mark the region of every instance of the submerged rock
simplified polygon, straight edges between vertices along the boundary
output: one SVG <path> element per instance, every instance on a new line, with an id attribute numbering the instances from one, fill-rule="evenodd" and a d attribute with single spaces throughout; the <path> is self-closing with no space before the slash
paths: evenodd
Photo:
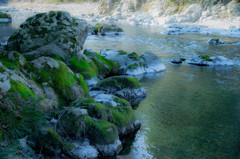
<path id="1" fill-rule="evenodd" d="M 209 41 L 208 39 L 208 44 L 213 45 L 218 45 L 225 44 L 225 42 L 224 42 L 220 39 L 210 39 Z"/>
<path id="2" fill-rule="evenodd" d="M 147 73 L 158 72 L 162 71 L 166 69 L 165 65 L 163 64 L 159 57 L 150 51 L 145 52 L 145 53 L 140 56 L 138 55 L 134 52 L 127 53 L 127 52 L 120 50 L 119 51 L 113 50 L 101 50 L 100 54 L 106 58 L 114 61 L 120 64 L 120 69 L 118 72 L 119 74 L 136 75 Z"/>
<path id="3" fill-rule="evenodd" d="M 94 29 L 93 34 L 95 35 L 99 34 L 104 36 L 107 35 L 119 35 L 124 33 L 123 29 L 118 26 L 115 24 L 96 24 L 94 27 Z"/>
<path id="4" fill-rule="evenodd" d="M 229 66 L 234 65 L 234 61 L 222 56 L 210 57 L 212 56 L 206 55 L 202 55 L 195 57 L 189 60 L 187 63 L 200 66 L 218 66 L 223 65 L 221 66 L 227 65 Z"/>
<path id="5" fill-rule="evenodd" d="M 69 13 L 60 11 L 51 11 L 48 13 L 39 13 L 34 16 L 27 19 L 24 23 L 20 25 L 20 29 L 13 34 L 11 36 L 8 41 L 8 46 L 7 46 L 9 50 L 15 50 L 20 52 L 28 59 L 34 59 L 43 56 L 59 57 L 63 59 L 68 59 L 78 54 L 81 50 L 84 42 L 88 34 L 88 26 L 86 20 L 81 20 L 71 17 Z"/>
<path id="6" fill-rule="evenodd" d="M 0 10 L 0 23 L 11 23 L 12 21 L 12 19 L 10 15 L 4 12 L 1 12 Z"/>
<path id="7" fill-rule="evenodd" d="M 171 62 L 176 64 L 180 64 L 184 62 L 184 61 L 187 59 L 183 58 L 176 57 L 172 59 Z"/>

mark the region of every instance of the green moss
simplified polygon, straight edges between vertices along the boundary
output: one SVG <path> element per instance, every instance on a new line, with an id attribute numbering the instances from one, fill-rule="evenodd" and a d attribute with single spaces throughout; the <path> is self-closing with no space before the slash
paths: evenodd
<path id="1" fill-rule="evenodd" d="M 95 25 L 94 28 L 96 30 L 98 30 L 101 24 L 99 24 L 99 23 Z"/>
<path id="2" fill-rule="evenodd" d="M 67 66 L 60 62 L 59 63 L 59 68 L 49 68 L 49 66 L 47 66 L 39 72 L 37 71 L 39 70 L 34 71 L 37 76 L 37 78 L 36 80 L 40 83 L 46 83 L 46 81 L 49 85 L 49 86 L 53 87 L 58 94 L 68 100 L 74 100 L 74 98 L 72 94 L 70 86 L 71 87 L 72 87 L 77 79 L 76 79 L 75 75 L 71 72 Z M 85 86 L 81 79 L 82 78 L 78 78 L 78 83 L 83 85 L 84 86 Z"/>
<path id="3" fill-rule="evenodd" d="M 127 53 L 126 52 L 122 50 L 118 50 L 118 54 L 121 55 L 127 55 Z"/>
<path id="4" fill-rule="evenodd" d="M 64 142 L 63 144 L 65 149 L 66 148 L 69 152 L 70 151 L 76 147 L 73 145 L 74 144 Z"/>
<path id="5" fill-rule="evenodd" d="M 127 105 L 123 106 L 111 107 L 107 107 L 104 105 L 98 103 L 88 108 L 88 112 L 89 116 L 93 117 L 98 119 L 105 120 L 112 123 L 118 127 L 120 129 L 134 122 L 135 121 L 135 117 L 132 110 L 131 106 Z"/>
<path id="6" fill-rule="evenodd" d="M 133 60 L 139 60 L 140 58 L 139 54 L 138 56 L 135 52 L 128 54 L 128 58 L 129 58 Z"/>
<path id="7" fill-rule="evenodd" d="M 61 118 L 59 121 L 59 123 L 67 134 L 69 136 L 78 139 L 84 135 L 85 135 L 86 127 L 85 122 L 87 115 L 82 113 L 82 109 L 73 107 L 67 107 L 65 108 L 66 112 Z"/>
<path id="8" fill-rule="evenodd" d="M 3 140 L 4 140 L 4 131 L 1 125 L 0 128 L 0 141 Z"/>
<path id="9" fill-rule="evenodd" d="M 77 77 L 78 84 L 82 87 L 84 92 L 84 96 L 87 96 L 85 97 L 89 96 L 89 93 L 87 85 L 85 81 L 84 80 L 83 76 L 80 74 L 78 74 L 78 79 Z"/>
<path id="10" fill-rule="evenodd" d="M 140 88 L 141 86 L 141 85 L 138 80 L 139 79 L 134 78 L 124 77 L 116 77 L 118 76 L 109 78 L 103 80 L 98 83 L 98 86 L 103 87 L 111 87 L 119 89 L 128 88 Z"/>
<path id="11" fill-rule="evenodd" d="M 180 58 L 181 63 L 182 62 L 186 60 L 185 58 Z"/>
<path id="12" fill-rule="evenodd" d="M 11 19 L 10 15 L 9 15 L 6 13 L 4 13 L 0 11 L 0 18 L 4 18 Z"/>
<path id="13" fill-rule="evenodd" d="M 44 16 L 46 13 L 39 13 L 35 15 L 36 19 L 38 19 Z"/>
<path id="14" fill-rule="evenodd" d="M 5 71 L 5 70 L 1 65 L 0 67 L 0 73 L 6 72 Z"/>
<path id="15" fill-rule="evenodd" d="M 212 60 L 209 55 L 200 55 L 199 57 L 207 61 L 212 61 Z"/>
<path id="16" fill-rule="evenodd" d="M 0 100 L 0 138 L 5 138 L 3 139 L 9 143 L 10 143 L 14 140 L 25 137 L 31 133 L 33 129 L 43 123 L 44 119 L 43 113 L 38 109 L 40 108 L 38 104 L 39 101 L 34 98 L 30 98 L 27 100 L 22 99 L 24 98 L 19 98 L 18 94 L 12 93 L 8 93 L 7 95 L 3 96 Z M 3 125 L 7 126 L 3 130 Z"/>
<path id="17" fill-rule="evenodd" d="M 104 105 L 100 104 L 101 103 L 96 103 L 95 105 L 88 108 L 88 112 L 89 116 L 99 119 L 106 120 L 110 122 L 112 122 L 112 117 L 113 119 L 111 111 Z"/>
<path id="18" fill-rule="evenodd" d="M 116 97 L 115 96 L 114 101 L 119 104 L 120 104 L 121 107 L 130 106 L 130 103 L 124 99 Z"/>
<path id="19" fill-rule="evenodd" d="M 94 52 L 90 52 L 85 50 L 84 53 L 87 56 L 94 62 L 97 67 L 98 71 L 99 74 L 103 76 L 111 75 L 116 74 L 120 67 L 121 66 L 117 63 L 111 60 L 109 60 L 99 54 L 98 54 Z"/>
<path id="20" fill-rule="evenodd" d="M 9 92 L 14 93 L 18 93 L 25 99 L 27 99 L 31 97 L 35 97 L 36 96 L 33 92 L 32 90 L 31 90 L 23 84 L 22 83 L 18 81 L 10 80 L 11 88 L 9 91 Z"/>
<path id="21" fill-rule="evenodd" d="M 121 128 L 126 126 L 134 122 L 135 120 L 135 116 L 134 116 L 132 108 L 129 106 L 125 106 L 127 107 L 114 107 L 108 108 L 111 110 L 113 118 L 112 121 L 118 128 Z"/>
<path id="22" fill-rule="evenodd" d="M 9 69 L 15 70 L 19 70 L 18 71 L 22 68 L 23 68 L 24 64 L 25 64 L 26 60 L 20 53 L 15 51 L 13 52 L 7 52 L 7 51 L 5 52 L 1 50 L 0 51 L 0 63 L 1 61 L 3 65 Z M 11 57 L 9 57 L 9 54 L 11 54 Z M 22 61 L 23 63 L 20 62 Z"/>
<path id="23" fill-rule="evenodd" d="M 130 69 L 137 69 L 138 65 L 139 64 L 135 63 L 133 64 L 128 66 L 127 68 Z"/>
<path id="24" fill-rule="evenodd" d="M 88 63 L 85 59 L 80 59 L 79 61 L 77 56 L 73 57 L 70 61 L 70 65 L 69 65 L 71 69 L 75 72 L 80 73 L 84 78 L 85 79 L 90 79 L 94 77 L 98 76 L 98 70 L 96 66 L 93 62 Z"/>
<path id="25" fill-rule="evenodd" d="M 118 136 L 118 132 L 117 127 L 113 124 L 105 120 L 102 120 L 94 121 L 90 118 L 87 118 L 86 123 L 88 129 L 87 133 L 91 140 L 96 144 L 106 145 L 107 144 L 112 144 L 117 140 Z"/>
<path id="26" fill-rule="evenodd" d="M 62 145 L 62 143 L 61 136 L 51 128 L 50 127 L 46 127 L 42 129 L 48 130 L 47 131 L 47 134 L 44 134 L 41 139 L 43 140 L 43 143 L 41 143 L 47 146 L 52 146 L 56 149 L 61 149 Z"/>
<path id="27" fill-rule="evenodd" d="M 94 99 L 92 98 L 80 98 L 78 99 L 71 104 L 71 106 L 76 107 L 85 107 L 91 105 L 89 104 L 93 104 L 96 103 Z"/>

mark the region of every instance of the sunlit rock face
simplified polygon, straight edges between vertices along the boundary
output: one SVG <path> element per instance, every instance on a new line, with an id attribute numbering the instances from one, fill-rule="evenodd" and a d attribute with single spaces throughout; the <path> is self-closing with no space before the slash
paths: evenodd
<path id="1" fill-rule="evenodd" d="M 29 59 L 33 59 L 42 56 L 50 56 L 55 57 L 57 56 L 63 59 L 69 58 L 81 52 L 81 50 L 88 34 L 88 26 L 86 20 L 81 20 L 71 17 L 69 13 L 60 11 L 52 11 L 48 13 L 39 13 L 34 16 L 29 18 L 21 25 L 19 30 L 14 33 L 8 40 L 8 46 L 7 46 L 9 50 L 16 50 L 20 52 Z"/>

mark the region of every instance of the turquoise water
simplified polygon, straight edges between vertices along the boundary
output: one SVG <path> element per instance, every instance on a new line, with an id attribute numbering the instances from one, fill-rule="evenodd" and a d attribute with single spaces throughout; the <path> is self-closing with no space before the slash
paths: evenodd
<path id="1" fill-rule="evenodd" d="M 167 70 L 161 73 L 142 77 L 141 81 L 148 93 L 146 100 L 142 102 L 135 111 L 136 116 L 142 123 L 142 128 L 137 134 L 130 151 L 129 155 L 121 155 L 117 158 L 130 159 L 148 158 L 165 159 L 236 159 L 240 158 L 240 66 L 226 67 L 227 66 L 218 67 L 203 67 L 187 65 L 173 65 L 168 62 L 172 57 L 181 56 L 189 58 L 197 54 L 221 55 L 229 58 L 240 57 L 240 47 L 231 44 L 239 42 L 240 38 L 223 37 L 216 35 L 209 35 L 191 34 L 180 36 L 167 36 L 159 34 L 163 29 L 123 26 L 127 34 L 117 37 L 107 37 L 95 36 L 89 37 L 85 44 L 85 48 L 92 48 L 97 51 L 101 49 L 122 49 L 128 51 L 134 51 L 140 54 L 148 50 L 152 51 L 160 57 L 165 63 Z M 216 46 L 209 46 L 206 41 L 211 38 L 220 38 L 230 45 Z"/>

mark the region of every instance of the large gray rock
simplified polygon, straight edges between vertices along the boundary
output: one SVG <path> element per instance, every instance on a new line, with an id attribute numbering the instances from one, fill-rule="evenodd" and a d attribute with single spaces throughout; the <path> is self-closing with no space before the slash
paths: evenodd
<path id="1" fill-rule="evenodd" d="M 101 50 L 100 53 L 104 57 L 120 64 L 120 71 L 117 73 L 121 74 L 134 75 L 138 75 L 146 73 L 160 72 L 166 69 L 165 65 L 164 65 L 159 57 L 150 51 L 145 52 L 145 53 L 140 56 L 138 55 L 134 52 L 126 52 L 121 50 L 115 51 L 117 50 Z"/>
<path id="2" fill-rule="evenodd" d="M 22 54 L 30 59 L 36 58 L 42 56 L 47 56 L 60 57 L 63 59 L 67 59 L 81 52 L 81 50 L 88 34 L 88 26 L 86 21 L 71 17 L 69 13 L 60 11 L 52 11 L 48 13 L 39 13 L 34 16 L 29 18 L 21 25 L 19 30 L 18 30 L 9 38 L 8 42 L 8 46 L 7 46 L 9 50 L 16 50 L 22 53 Z"/>

